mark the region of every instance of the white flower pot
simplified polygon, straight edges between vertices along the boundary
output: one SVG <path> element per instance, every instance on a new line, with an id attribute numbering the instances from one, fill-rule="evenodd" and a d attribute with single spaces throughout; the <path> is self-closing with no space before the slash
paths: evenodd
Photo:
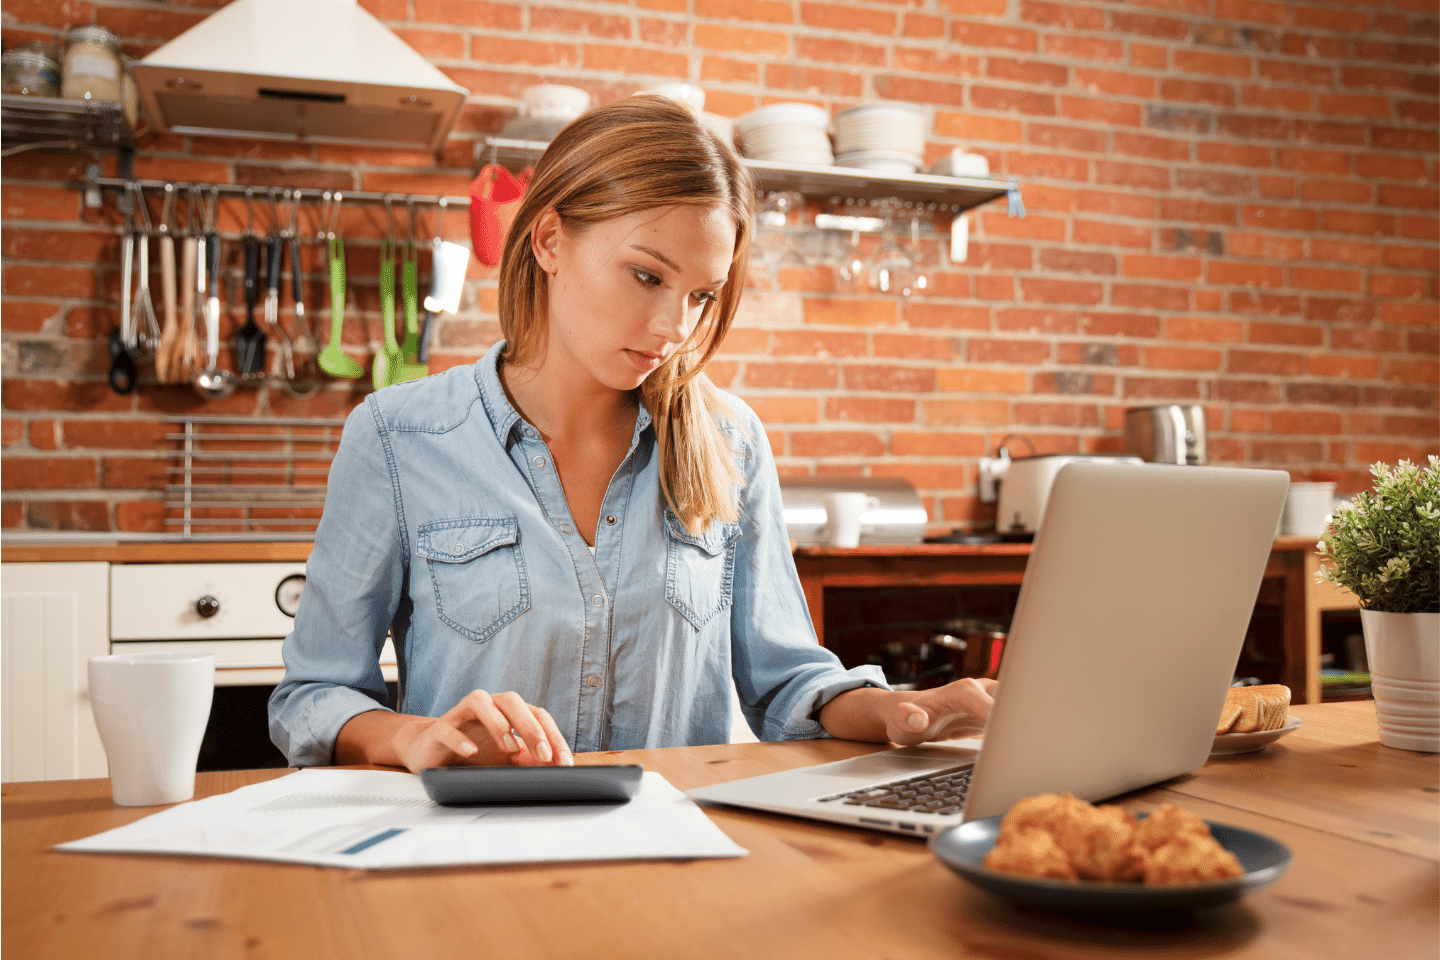
<path id="1" fill-rule="evenodd" d="M 1396 613 L 1361 610 L 1362 626 L 1376 707 L 1380 742 L 1386 746 L 1426 752 L 1440 752 L 1440 613 Z"/>

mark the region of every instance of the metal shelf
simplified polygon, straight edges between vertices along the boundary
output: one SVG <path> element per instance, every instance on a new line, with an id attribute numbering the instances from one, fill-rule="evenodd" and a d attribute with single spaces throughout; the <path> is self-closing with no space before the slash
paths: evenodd
<path id="1" fill-rule="evenodd" d="M 134 143 L 132 132 L 119 103 L 4 94 L 0 100 L 0 135 L 5 153 L 17 152 L 16 147 L 40 148 L 45 147 L 77 149 L 89 147 L 133 151 Z"/>
<path id="2" fill-rule="evenodd" d="M 743 162 L 756 175 L 763 189 L 797 191 L 810 197 L 870 199 L 896 198 L 901 200 L 936 204 L 958 213 L 1006 196 L 1017 186 L 1012 182 L 986 177 L 947 177 L 924 174 L 895 174 L 832 166 L 816 166 L 748 160 Z M 492 160 L 508 166 L 533 163 L 548 145 L 544 142 L 488 137 L 477 142 L 476 161 Z"/>

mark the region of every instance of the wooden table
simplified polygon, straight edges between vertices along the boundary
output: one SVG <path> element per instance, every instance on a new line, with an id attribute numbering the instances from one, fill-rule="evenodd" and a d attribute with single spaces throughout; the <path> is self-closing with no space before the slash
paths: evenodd
<path id="1" fill-rule="evenodd" d="M 920 840 L 719 807 L 707 808 L 713 820 L 750 855 L 736 860 L 610 863 L 377 872 L 210 859 L 59 853 L 50 846 L 134 821 L 152 810 L 114 807 L 104 779 L 19 783 L 3 787 L 3 953 L 7 960 L 95 958 L 257 958 L 309 960 L 384 958 L 547 960 L 634 958 L 732 958 L 1065 960 L 1069 958 L 1433 958 L 1439 941 L 1437 757 L 1380 747 L 1370 703 L 1297 706 L 1305 726 L 1259 754 L 1215 759 L 1192 777 L 1123 798 L 1132 810 L 1172 801 L 1203 816 L 1265 833 L 1289 845 L 1295 858 L 1285 877 L 1239 902 L 1198 915 L 1190 925 L 1167 929 L 1119 929 L 1012 910 L 967 884 L 938 862 Z M 581 762 L 643 763 L 682 788 L 869 752 L 877 746 L 824 740 L 624 752 L 583 756 Z M 282 775 L 283 770 L 200 774 L 199 796 Z"/>
<path id="2" fill-rule="evenodd" d="M 794 551 L 794 559 L 817 635 L 824 640 L 826 590 L 886 587 L 950 587 L 1018 585 L 1022 582 L 1031 547 L 1029 543 L 972 545 L 954 544 L 881 545 L 852 548 L 801 546 Z M 1263 589 L 1279 598 L 1283 660 L 1278 681 L 1290 687 L 1295 704 L 1320 701 L 1319 661 L 1321 650 L 1319 610 L 1346 606 L 1347 593 L 1328 590 L 1324 605 L 1314 598 L 1315 537 L 1280 537 L 1275 540 L 1264 574 Z"/>

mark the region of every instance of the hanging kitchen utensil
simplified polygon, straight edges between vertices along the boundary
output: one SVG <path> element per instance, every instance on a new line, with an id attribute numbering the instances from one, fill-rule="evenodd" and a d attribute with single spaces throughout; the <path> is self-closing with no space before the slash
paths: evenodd
<path id="1" fill-rule="evenodd" d="M 242 237 L 244 292 L 246 322 L 235 334 L 236 363 L 239 374 L 249 377 L 263 375 L 265 368 L 266 335 L 255 322 L 255 307 L 259 300 L 260 274 L 260 241 L 253 231 L 253 191 L 248 188 L 245 192 L 248 217 L 246 229 Z"/>
<path id="2" fill-rule="evenodd" d="M 157 380 L 162 383 L 175 383 L 173 372 L 174 347 L 180 331 L 177 304 L 177 283 L 174 238 L 172 230 L 176 196 L 174 183 L 164 184 L 164 194 L 161 217 L 158 229 L 158 245 L 161 267 L 161 294 L 163 319 L 160 339 L 154 361 Z"/>
<path id="3" fill-rule="evenodd" d="M 401 350 L 402 361 L 397 382 L 419 379 L 429 374 L 428 364 L 418 362 L 417 355 L 406 350 L 418 350 L 419 345 L 418 302 L 418 249 L 413 241 L 408 244 L 402 260 L 402 303 L 407 331 L 406 344 Z"/>
<path id="4" fill-rule="evenodd" d="M 288 394 L 298 399 L 304 399 L 315 395 L 322 387 L 317 362 L 317 348 L 304 307 L 303 282 L 299 242 L 295 229 L 301 193 L 296 189 L 286 238 L 292 268 L 293 318 L 291 340 L 291 367 L 282 384 Z"/>
<path id="5" fill-rule="evenodd" d="M 218 198 L 218 190 L 212 187 L 210 204 L 205 213 L 206 232 L 200 253 L 204 268 L 197 271 L 197 288 L 203 295 L 206 341 L 205 366 L 196 373 L 192 384 L 197 392 L 206 399 L 216 399 L 226 396 L 235 389 L 236 381 L 232 372 L 218 368 L 220 303 L 219 292 L 219 270 L 221 259 L 221 247 L 219 234 L 215 229 L 215 203 Z"/>
<path id="6" fill-rule="evenodd" d="M 203 303 L 198 276 L 200 269 L 200 239 L 202 227 L 201 202 L 198 188 L 192 186 L 187 197 L 187 224 L 181 247 L 181 260 L 179 329 L 171 360 L 171 373 L 174 383 L 190 383 L 198 367 L 198 352 L 196 326 Z"/>
<path id="7" fill-rule="evenodd" d="M 329 343 L 320 353 L 317 359 L 319 367 L 331 376 L 339 378 L 357 378 L 365 372 L 363 366 L 345 353 L 342 348 L 343 320 L 345 301 L 345 259 L 343 239 L 335 234 L 334 226 L 338 224 L 338 207 L 343 198 L 341 194 L 324 193 L 324 200 L 334 219 L 326 233 L 328 255 L 331 302 L 331 331 Z"/>
<path id="8" fill-rule="evenodd" d="M 394 307 L 395 291 L 395 246 L 392 239 L 387 239 L 382 245 L 379 273 L 379 287 L 383 337 L 383 348 L 375 354 L 372 365 L 372 384 L 376 390 L 400 381 L 397 377 L 403 364 L 403 355 L 395 336 L 395 311 Z"/>
<path id="9" fill-rule="evenodd" d="M 442 196 L 439 201 L 439 212 L 436 235 L 432 243 L 432 289 L 425 301 L 425 308 L 433 313 L 444 312 L 454 314 L 458 310 L 468 266 L 470 250 L 462 245 L 443 240 L 444 218 L 448 200 Z"/>
<path id="10" fill-rule="evenodd" d="M 411 296 L 416 295 L 418 291 L 418 236 L 413 196 L 407 196 L 406 200 L 408 213 L 409 231 L 409 238 L 402 255 L 402 302 L 404 302 L 406 283 L 410 284 L 409 289 Z M 406 362 L 413 365 L 417 362 L 420 337 L 418 313 L 415 308 L 418 300 L 408 303 L 405 315 L 406 332 L 401 348 Z"/>
<path id="11" fill-rule="evenodd" d="M 110 363 L 108 381 L 113 391 L 122 395 L 130 393 L 135 387 L 137 376 L 137 364 L 130 351 L 131 329 L 131 286 L 133 279 L 133 248 L 132 220 L 127 210 L 127 220 L 121 243 L 121 300 L 119 325 L 110 337 L 108 348 Z"/>
<path id="12" fill-rule="evenodd" d="M 500 208 L 517 201 L 523 196 L 524 187 L 506 168 L 491 161 L 483 167 L 470 185 L 470 226 L 472 242 L 476 256 L 484 265 L 495 266 L 499 264 L 504 241 L 504 227 Z"/>

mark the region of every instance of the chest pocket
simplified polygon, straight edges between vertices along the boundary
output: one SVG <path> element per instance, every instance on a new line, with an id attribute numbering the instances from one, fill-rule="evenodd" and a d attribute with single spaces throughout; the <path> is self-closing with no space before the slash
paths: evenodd
<path id="1" fill-rule="evenodd" d="M 666 600 L 697 629 L 704 627 L 714 616 L 729 607 L 732 600 L 735 559 L 733 545 L 740 535 L 739 524 L 712 524 L 709 530 L 698 536 L 688 532 L 667 508 L 665 512 L 665 527 L 667 550 L 666 581 Z"/>
<path id="2" fill-rule="evenodd" d="M 425 559 L 435 595 L 436 611 L 440 620 L 467 638 L 482 643 L 530 608 L 530 590 L 522 553 L 518 546 L 518 525 L 515 517 L 494 519 L 472 518 L 435 521 L 418 527 L 416 553 Z"/>

